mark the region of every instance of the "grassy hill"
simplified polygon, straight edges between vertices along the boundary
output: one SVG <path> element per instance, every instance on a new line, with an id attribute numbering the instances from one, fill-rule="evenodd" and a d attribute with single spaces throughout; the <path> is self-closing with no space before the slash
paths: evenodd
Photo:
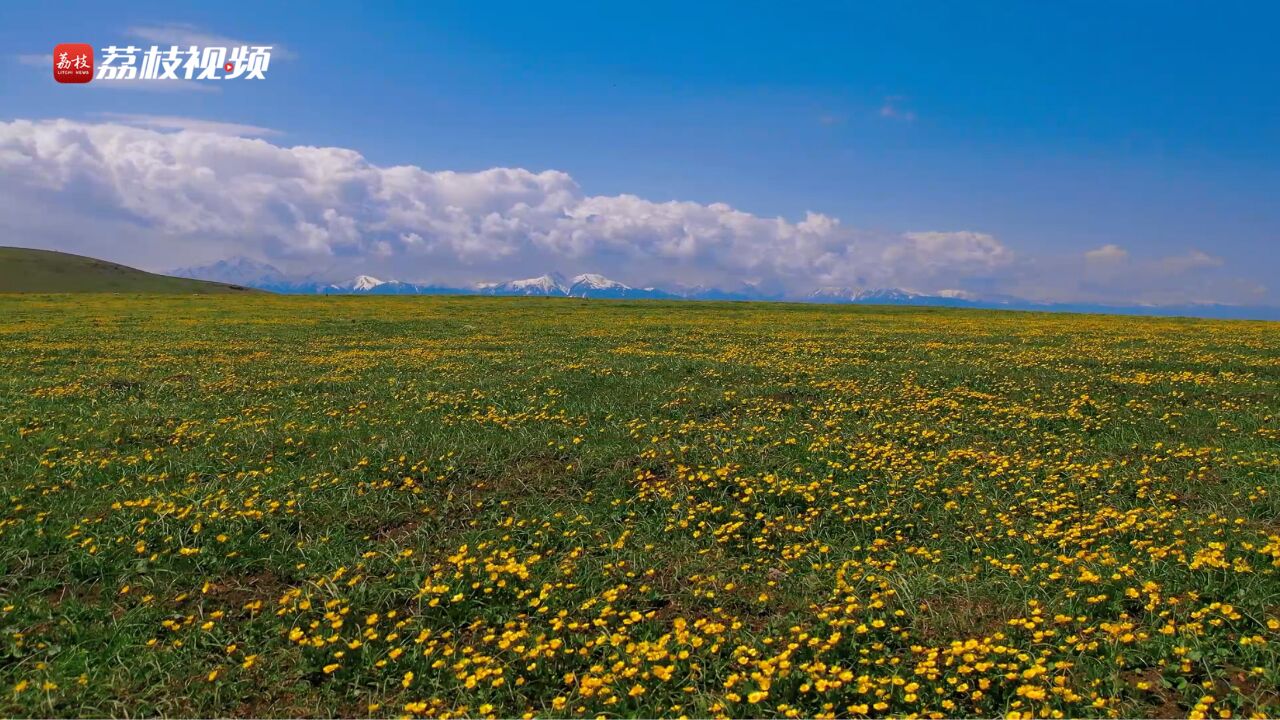
<path id="1" fill-rule="evenodd" d="M 12 247 L 0 247 L 0 293 L 53 293 L 86 292 L 195 294 L 214 294 L 257 291 L 234 285 L 158 275 L 122 265 L 83 256 L 53 251 Z"/>

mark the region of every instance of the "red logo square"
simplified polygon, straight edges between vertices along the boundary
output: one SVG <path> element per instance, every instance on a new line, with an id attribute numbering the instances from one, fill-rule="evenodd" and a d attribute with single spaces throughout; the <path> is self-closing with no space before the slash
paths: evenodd
<path id="1" fill-rule="evenodd" d="M 94 50 L 91 45 L 80 43 L 65 43 L 56 45 L 53 55 L 53 72 L 55 80 L 60 83 L 88 83 L 93 79 L 94 61 Z"/>

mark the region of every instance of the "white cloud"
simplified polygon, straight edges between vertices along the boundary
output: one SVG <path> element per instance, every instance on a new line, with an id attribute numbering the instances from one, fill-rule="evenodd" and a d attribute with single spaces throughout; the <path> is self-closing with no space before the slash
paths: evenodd
<path id="1" fill-rule="evenodd" d="M 210 82 L 168 79 L 138 79 L 117 79 L 88 83 L 86 87 L 98 90 L 126 90 L 148 92 L 184 92 L 221 93 L 221 86 Z"/>
<path id="2" fill-rule="evenodd" d="M 23 65 L 33 67 L 42 67 L 46 69 L 52 70 L 53 61 L 52 54 L 21 54 L 16 56 L 16 60 Z"/>
<path id="3" fill-rule="evenodd" d="M 273 46 L 272 60 L 282 59 L 287 60 L 296 58 L 296 54 L 284 46 L 274 42 L 241 40 L 207 31 L 187 23 L 164 23 L 158 24 L 139 25 L 128 28 L 127 34 L 152 43 L 174 45 L 190 45 L 223 47 L 265 45 Z"/>
<path id="4" fill-rule="evenodd" d="M 1163 268 L 1171 273 L 1178 274 L 1205 268 L 1219 267 L 1223 265 L 1223 259 L 1211 256 L 1202 251 L 1193 249 L 1185 254 L 1163 258 L 1160 262 Z"/>
<path id="5" fill-rule="evenodd" d="M 1200 282 L 1201 274 L 1218 270 L 1203 252 L 1145 262 L 1129 273 L 1095 271 L 1082 255 L 1056 264 L 1019 256 L 992 235 L 974 231 L 877 233 L 856 230 L 830 216 L 811 212 L 798 220 L 758 216 L 722 203 L 655 202 L 634 195 L 590 196 L 566 172 L 497 168 L 476 172 L 430 171 L 413 165 L 378 167 L 353 150 L 331 147 L 282 147 L 260 138 L 269 128 L 177 117 L 135 115 L 96 125 L 62 120 L 0 122 L 0 233 L 31 245 L 69 250 L 160 270 L 241 255 L 265 258 L 291 272 L 322 272 L 343 280 L 360 273 L 406 280 L 458 283 L 526 276 L 547 271 L 602 273 L 636 286 L 679 283 L 733 287 L 745 281 L 778 291 L 802 294 L 818 286 L 895 287 L 956 295 L 1008 292 L 1038 299 L 1093 299 L 1142 294 L 1172 296 L 1180 286 L 1198 297 L 1226 290 Z M 1103 247 L 1105 256 L 1128 254 Z"/>
<path id="6" fill-rule="evenodd" d="M 278 135 L 279 131 L 268 128 L 246 124 L 214 121 L 203 119 L 175 116 L 103 112 L 96 115 L 113 122 L 138 127 L 160 130 L 192 131 L 243 137 L 260 137 Z"/>
<path id="7" fill-rule="evenodd" d="M 1266 288 L 1254 282 L 1225 273 L 1223 260 L 1194 249 L 1181 254 L 1162 257 L 1138 257 L 1116 244 L 1107 244 L 1073 257 L 1031 258 L 1017 266 L 1005 284 L 1011 294 L 1032 299 L 1050 301 L 1079 301 L 1109 304 L 1176 304 L 1202 302 L 1257 304 L 1266 302 Z"/>
<path id="8" fill-rule="evenodd" d="M 911 123 L 917 118 L 914 110 L 906 109 L 903 105 L 908 98 L 899 95 L 886 97 L 879 111 L 880 116 L 886 118 Z"/>
<path id="9" fill-rule="evenodd" d="M 1084 252 L 1084 257 L 1089 263 L 1102 264 L 1112 264 L 1126 261 L 1129 256 L 1128 251 L 1114 244 L 1107 244 L 1103 246 L 1092 250 Z"/>
<path id="10" fill-rule="evenodd" d="M 1013 253 L 991 235 L 977 232 L 961 231 L 957 232 L 908 232 L 903 235 L 903 242 L 894 244 L 887 249 L 884 255 L 884 260 L 935 272 L 949 268 L 963 267 L 966 274 L 986 274 L 1009 265 L 1013 260 Z"/>

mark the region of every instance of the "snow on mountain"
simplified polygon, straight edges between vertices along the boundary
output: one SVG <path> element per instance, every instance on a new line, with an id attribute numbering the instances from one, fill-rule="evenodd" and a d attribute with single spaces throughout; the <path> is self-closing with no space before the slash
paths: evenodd
<path id="1" fill-rule="evenodd" d="M 808 295 L 808 299 L 814 301 L 828 301 L 845 302 L 850 301 L 855 291 L 851 288 L 832 286 L 824 286 L 816 289 Z"/>
<path id="2" fill-rule="evenodd" d="M 895 288 L 875 288 L 855 291 L 850 299 L 855 302 L 878 303 L 901 303 L 910 302 L 916 299 L 926 297 L 921 294 Z"/>
<path id="3" fill-rule="evenodd" d="M 784 299 L 781 295 L 766 293 L 756 286 L 749 283 L 742 283 L 736 289 L 730 290 L 702 285 L 692 286 L 677 285 L 670 290 L 668 296 L 690 300 L 731 301 L 774 300 Z"/>
<path id="4" fill-rule="evenodd" d="M 374 277 L 366 275 L 359 275 L 350 284 L 350 289 L 357 291 L 369 291 L 385 283 L 385 282 Z"/>
<path id="5" fill-rule="evenodd" d="M 964 291 L 952 290 L 941 291 L 935 294 L 925 294 L 898 288 L 877 288 L 819 287 L 804 299 L 809 302 L 849 304 L 939 306 L 944 307 L 998 307 L 1002 305 L 999 301 L 991 298 L 982 299 Z"/>
<path id="6" fill-rule="evenodd" d="M 316 278 L 291 278 L 269 264 L 242 257 L 234 257 L 207 265 L 174 269 L 169 275 L 228 283 L 288 294 L 451 295 L 474 294 L 626 299 L 667 299 L 739 301 L 795 300 L 819 303 L 909 305 L 1072 312 L 1268 319 L 1280 319 L 1280 308 L 1202 304 L 1143 306 L 1104 305 L 1090 303 L 1036 302 L 1005 295 L 976 295 L 967 291 L 948 289 L 929 295 L 898 288 L 819 287 L 806 296 L 786 296 L 768 293 L 746 282 L 730 290 L 714 287 L 669 285 L 656 287 L 634 288 L 596 273 L 584 273 L 567 280 L 556 272 L 532 278 L 477 284 L 469 288 L 422 284 L 392 280 L 385 281 L 363 274 L 347 282 L 336 284 Z"/>
<path id="7" fill-rule="evenodd" d="M 931 296 L 897 288 L 856 288 L 827 286 L 818 288 L 808 295 L 809 301 L 828 302 L 878 304 L 910 304 L 932 299 L 955 299 Z"/>
<path id="8" fill-rule="evenodd" d="M 940 297 L 964 300 L 975 301 L 979 299 L 977 295 L 967 291 L 955 289 L 944 289 L 935 293 Z"/>
<path id="9" fill-rule="evenodd" d="M 176 269 L 170 273 L 182 277 L 224 282 L 290 294 L 363 294 L 386 295 L 422 294 L 469 294 L 631 299 L 678 298 L 692 300 L 775 300 L 783 297 L 765 293 L 753 285 L 745 284 L 730 290 L 706 286 L 684 287 L 679 286 L 635 288 L 597 273 L 584 273 L 567 280 L 556 271 L 536 277 L 478 284 L 469 289 L 385 280 L 362 273 L 350 281 L 333 284 L 310 279 L 291 279 L 272 265 L 243 257 L 234 257 L 207 265 Z M 894 288 L 864 289 L 841 287 L 822 287 L 803 298 L 815 302 L 883 304 L 973 305 L 982 302 L 967 293 L 947 291 L 931 296 Z"/>
<path id="10" fill-rule="evenodd" d="M 205 265 L 171 269 L 168 274 L 179 277 L 212 281 L 254 287 L 260 287 L 264 285 L 281 284 L 289 282 L 285 275 L 277 268 L 269 264 L 257 261 L 241 256 L 237 256 Z"/>
<path id="11" fill-rule="evenodd" d="M 569 289 L 566 285 L 563 276 L 558 273 L 550 273 L 539 277 L 494 283 L 486 283 L 477 285 L 477 290 L 483 294 L 498 295 L 569 295 Z"/>
<path id="12" fill-rule="evenodd" d="M 578 288 L 598 290 L 627 290 L 631 289 L 629 286 L 612 280 L 601 275 L 593 273 L 585 273 L 574 277 L 571 282 L 570 289 Z"/>
<path id="13" fill-rule="evenodd" d="M 637 289 L 595 273 L 586 273 L 574 277 L 568 289 L 568 294 L 575 297 L 592 298 L 632 299 L 646 298 L 652 299 L 677 297 L 671 293 L 654 287 Z"/>
<path id="14" fill-rule="evenodd" d="M 558 273 L 549 273 L 539 277 L 501 282 L 478 283 L 474 287 L 474 292 L 489 295 L 554 296 L 568 296 L 584 298 L 634 299 L 643 298 L 672 298 L 678 296 L 670 292 L 655 288 L 638 289 L 596 273 L 584 273 L 567 280 Z"/>
<path id="15" fill-rule="evenodd" d="M 367 275 L 361 275 L 345 283 L 327 285 L 316 291 L 322 294 L 357 294 L 380 295 L 410 295 L 473 294 L 472 290 L 453 287 L 405 282 L 396 280 L 383 280 Z"/>

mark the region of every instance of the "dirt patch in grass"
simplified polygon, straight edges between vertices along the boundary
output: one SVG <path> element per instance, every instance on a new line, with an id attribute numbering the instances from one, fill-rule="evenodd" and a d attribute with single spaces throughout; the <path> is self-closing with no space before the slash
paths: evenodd
<path id="1" fill-rule="evenodd" d="M 921 639 L 936 643 L 945 643 L 959 639 L 988 637 L 1007 630 L 1009 620 L 1021 615 L 1022 609 L 1020 605 L 1008 601 L 985 597 L 972 597 L 957 595 L 949 595 L 922 600 L 914 625 Z"/>
<path id="2" fill-rule="evenodd" d="M 1145 703 L 1146 711 L 1145 716 L 1151 718 L 1180 718 L 1186 716 L 1187 711 L 1179 704 L 1176 693 L 1165 686 L 1161 670 L 1155 667 L 1141 669 L 1123 674 L 1126 682 L 1138 692 L 1147 694 Z M 1146 689 L 1138 687 L 1140 683 L 1145 683 Z"/>
<path id="3" fill-rule="evenodd" d="M 222 580 L 213 583 L 201 594 L 207 599 L 234 612 L 240 612 L 246 604 L 254 600 L 274 601 L 292 586 L 288 581 L 269 569 L 263 569 L 233 580 Z"/>
<path id="4" fill-rule="evenodd" d="M 420 517 L 408 517 L 381 526 L 372 534 L 372 538 L 378 541 L 400 542 L 410 537 L 422 524 L 424 520 Z"/>

